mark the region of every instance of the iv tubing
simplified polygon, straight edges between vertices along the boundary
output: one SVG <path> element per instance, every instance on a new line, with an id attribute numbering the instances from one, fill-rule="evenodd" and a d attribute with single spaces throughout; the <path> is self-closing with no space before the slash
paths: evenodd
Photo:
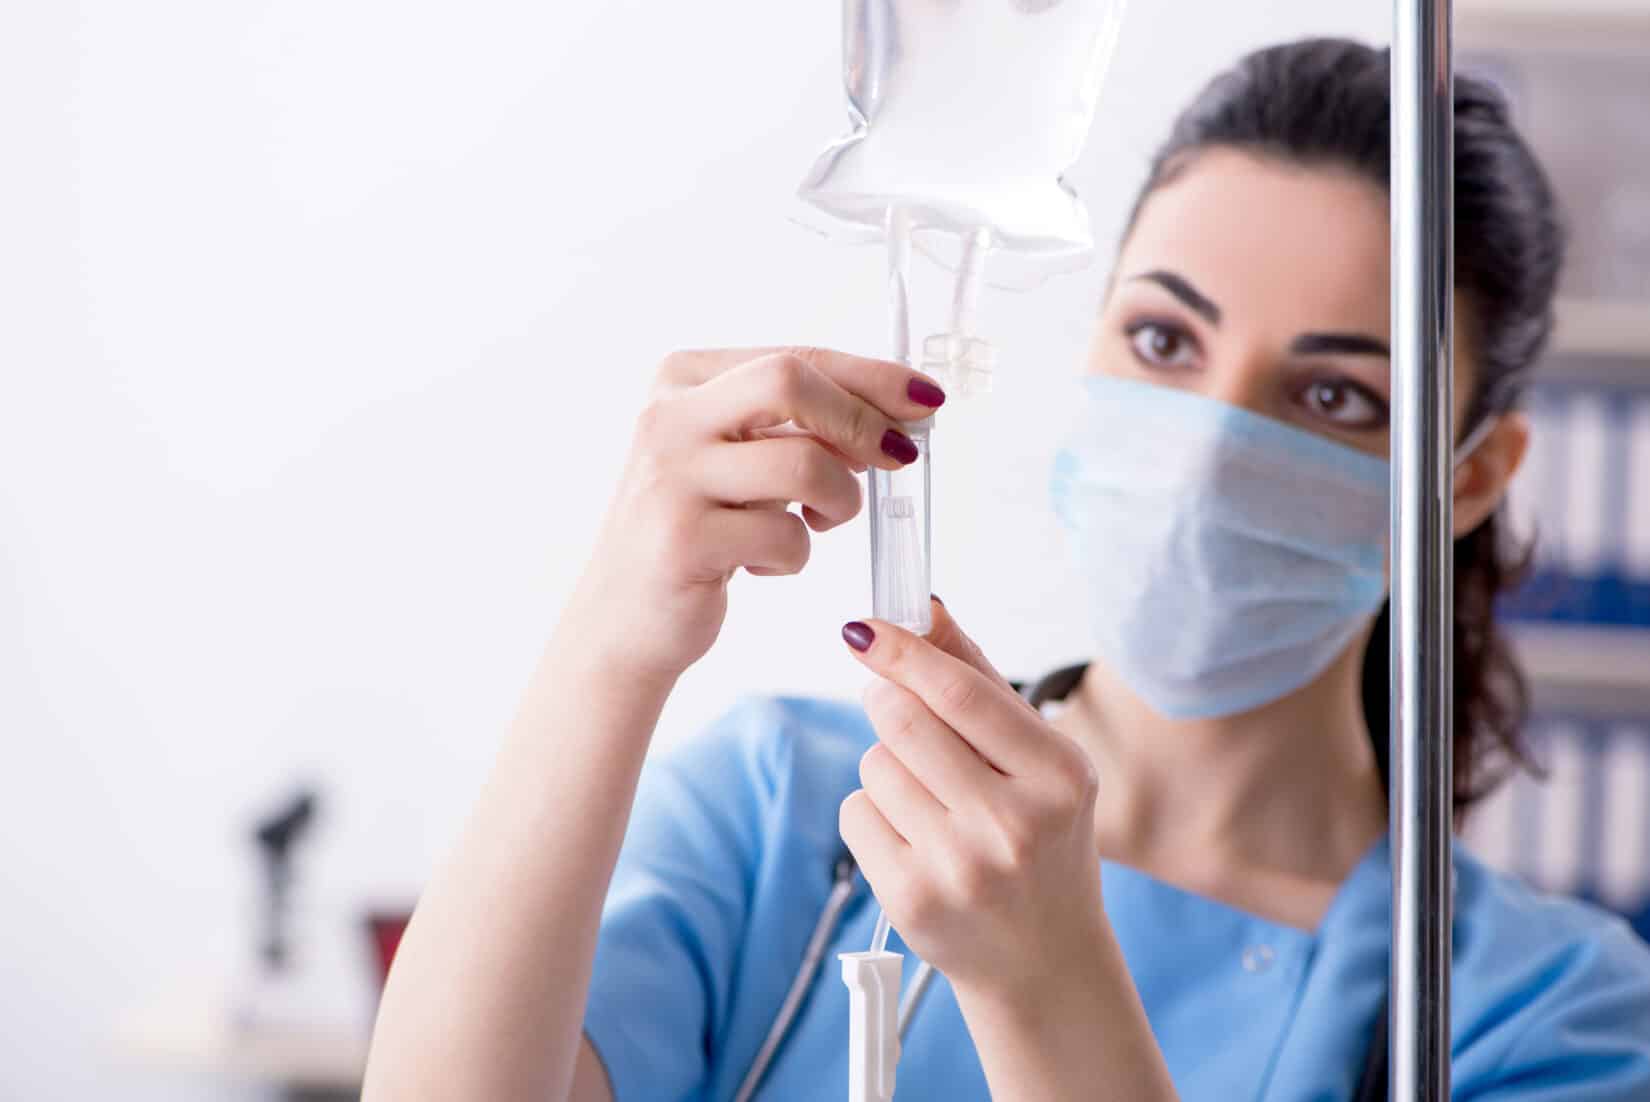
<path id="1" fill-rule="evenodd" d="M 887 221 L 888 307 L 890 350 L 893 359 L 908 366 L 911 361 L 911 344 L 909 314 L 909 275 L 911 252 L 911 226 L 909 213 L 902 208 L 890 208 Z M 879 909 L 871 946 L 873 952 L 885 952 L 890 928 L 888 917 Z"/>
<path id="2" fill-rule="evenodd" d="M 878 915 L 874 929 L 870 952 L 877 953 L 885 952 L 890 931 L 890 923 L 886 913 L 879 908 Z"/>
<path id="3" fill-rule="evenodd" d="M 909 275 L 911 251 L 911 228 L 909 214 L 901 208 L 892 208 L 888 215 L 887 237 L 888 253 L 888 311 L 890 330 L 890 351 L 893 359 L 907 366 L 911 364 L 911 345 L 909 315 Z"/>
<path id="4" fill-rule="evenodd" d="M 990 246 L 990 231 L 986 228 L 978 228 L 966 236 L 955 282 L 951 314 L 951 332 L 961 337 L 972 336 L 986 253 Z"/>
<path id="5" fill-rule="evenodd" d="M 873 615 L 920 635 L 931 630 L 929 598 L 930 559 L 929 554 L 930 463 L 929 440 L 932 417 L 906 423 L 903 430 L 919 451 L 914 462 L 892 471 L 873 467 L 867 471 L 872 577 Z M 886 221 L 888 277 L 887 288 L 890 357 L 909 367 L 911 360 L 909 305 L 909 274 L 912 222 L 908 211 L 895 206 L 888 211 Z"/>

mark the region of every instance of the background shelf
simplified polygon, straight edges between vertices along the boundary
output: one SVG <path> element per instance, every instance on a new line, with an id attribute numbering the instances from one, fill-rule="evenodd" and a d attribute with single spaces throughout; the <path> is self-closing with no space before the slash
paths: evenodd
<path id="1" fill-rule="evenodd" d="M 1478 45 L 1551 47 L 1556 46 L 1610 49 L 1614 50 L 1642 48 L 1643 43 L 1632 41 L 1640 35 L 1650 41 L 1650 4 L 1642 0 L 1456 0 L 1457 33 L 1463 44 Z"/>
<path id="2" fill-rule="evenodd" d="M 1553 354 L 1558 357 L 1609 357 L 1640 361 L 1637 365 L 1650 376 L 1650 302 L 1600 301 L 1569 299 L 1559 302 L 1556 328 L 1552 343 Z M 1650 116 L 1650 104 L 1645 109 Z"/>
<path id="3" fill-rule="evenodd" d="M 1519 623 L 1511 626 L 1512 643 L 1532 680 L 1537 707 L 1546 710 L 1581 710 L 1650 716 L 1650 633 L 1641 629 Z"/>

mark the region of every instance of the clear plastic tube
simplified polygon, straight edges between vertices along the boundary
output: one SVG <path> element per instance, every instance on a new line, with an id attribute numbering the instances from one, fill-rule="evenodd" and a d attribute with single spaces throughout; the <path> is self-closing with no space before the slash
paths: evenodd
<path id="1" fill-rule="evenodd" d="M 874 953 L 880 953 L 886 951 L 887 942 L 890 934 L 891 925 L 886 913 L 879 908 L 878 915 L 874 928 L 870 951 Z"/>
<path id="2" fill-rule="evenodd" d="M 911 344 L 909 314 L 909 290 L 912 225 L 910 214 L 904 207 L 890 207 L 886 214 L 885 237 L 887 252 L 888 284 L 888 315 L 890 330 L 890 355 L 895 360 L 908 366 L 911 361 Z"/>
<path id="3" fill-rule="evenodd" d="M 874 468 L 867 472 L 872 566 L 872 604 L 874 617 L 922 635 L 932 628 L 930 604 L 931 530 L 930 430 L 932 418 L 904 426 L 919 451 L 917 460 L 891 472 Z M 889 314 L 892 358 L 909 366 L 911 360 L 909 309 L 910 218 L 904 208 L 890 208 L 887 221 Z"/>
<path id="4" fill-rule="evenodd" d="M 923 370 L 941 380 L 949 395 L 961 398 L 990 392 L 996 357 L 995 350 L 989 343 L 975 336 L 975 319 L 988 253 L 992 250 L 993 240 L 990 228 L 978 227 L 963 235 L 962 250 L 954 285 L 949 330 L 929 337 L 923 343 Z"/>
<path id="5" fill-rule="evenodd" d="M 918 449 L 919 459 L 897 471 L 871 470 L 869 496 L 873 568 L 873 613 L 877 618 L 919 634 L 926 634 L 932 627 L 930 604 L 930 451 L 928 431 L 911 429 L 909 433 Z"/>
<path id="6" fill-rule="evenodd" d="M 973 337 L 974 320 L 985 263 L 985 257 L 991 246 L 991 235 L 989 229 L 979 228 L 965 236 L 961 261 L 958 268 L 952 303 L 952 331 L 962 337 Z"/>
<path id="7" fill-rule="evenodd" d="M 869 470 L 867 474 L 872 566 L 873 614 L 878 618 L 924 635 L 932 628 L 929 601 L 930 557 L 930 480 L 929 419 L 904 426 L 919 450 L 918 460 L 896 471 Z M 898 206 L 888 209 L 885 228 L 888 271 L 888 312 L 891 358 L 908 366 L 912 360 L 909 314 L 909 272 L 911 252 L 911 220 L 908 211 Z M 885 953 L 891 925 L 885 913 L 879 909 L 870 949 L 872 953 Z"/>

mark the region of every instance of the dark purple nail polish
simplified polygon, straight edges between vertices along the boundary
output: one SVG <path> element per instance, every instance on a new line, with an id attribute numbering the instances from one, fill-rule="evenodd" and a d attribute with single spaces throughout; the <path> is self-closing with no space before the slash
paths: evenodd
<path id="1" fill-rule="evenodd" d="M 914 378 L 909 381 L 907 391 L 909 398 L 914 401 L 930 408 L 938 408 L 945 402 L 946 396 L 943 390 L 924 379 Z"/>
<path id="2" fill-rule="evenodd" d="M 944 607 L 944 601 L 935 594 L 931 593 L 931 599 L 942 607 Z"/>
<path id="3" fill-rule="evenodd" d="M 882 451 L 902 464 L 912 463 L 919 458 L 919 450 L 910 438 L 894 429 L 888 429 L 881 440 Z"/>
<path id="4" fill-rule="evenodd" d="M 864 652 L 869 649 L 875 638 L 873 630 L 863 622 L 856 621 L 845 624 L 842 630 L 842 634 L 845 641 L 857 651 Z"/>

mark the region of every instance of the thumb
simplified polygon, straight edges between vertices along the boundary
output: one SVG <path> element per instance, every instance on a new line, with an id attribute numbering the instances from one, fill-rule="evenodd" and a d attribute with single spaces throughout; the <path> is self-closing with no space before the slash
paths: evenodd
<path id="1" fill-rule="evenodd" d="M 976 669 L 1016 699 L 1023 699 L 1010 683 L 989 661 L 978 646 L 960 627 L 939 599 L 931 596 L 932 627 L 926 638 L 930 644 Z"/>

